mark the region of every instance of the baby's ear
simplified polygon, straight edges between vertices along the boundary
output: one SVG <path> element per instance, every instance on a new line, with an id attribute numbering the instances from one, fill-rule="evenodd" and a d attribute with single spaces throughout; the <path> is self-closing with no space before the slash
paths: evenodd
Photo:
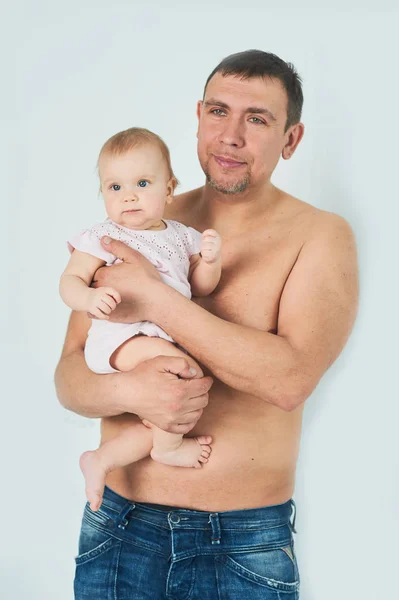
<path id="1" fill-rule="evenodd" d="M 173 200 L 175 188 L 177 187 L 178 183 L 178 182 L 177 178 L 173 176 L 167 183 L 167 194 L 166 201 L 169 205 Z"/>

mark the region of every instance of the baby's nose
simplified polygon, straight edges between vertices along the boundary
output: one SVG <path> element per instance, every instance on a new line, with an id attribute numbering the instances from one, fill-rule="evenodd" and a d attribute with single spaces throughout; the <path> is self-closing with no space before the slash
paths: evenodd
<path id="1" fill-rule="evenodd" d="M 128 192 L 124 197 L 124 202 L 128 202 L 133 201 L 133 202 L 138 200 L 138 196 L 136 192 Z"/>

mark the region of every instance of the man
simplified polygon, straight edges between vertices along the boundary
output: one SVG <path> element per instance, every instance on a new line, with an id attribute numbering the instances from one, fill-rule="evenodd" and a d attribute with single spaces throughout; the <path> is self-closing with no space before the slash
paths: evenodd
<path id="1" fill-rule="evenodd" d="M 159 357 L 141 364 L 133 372 L 100 376 L 90 373 L 84 363 L 83 349 L 90 320 L 83 314 L 72 314 L 56 381 L 59 398 L 64 407 L 90 417 L 102 417 L 102 442 L 114 436 L 137 415 L 167 430 L 195 435 L 205 432 L 214 438 L 211 461 L 202 470 L 168 467 L 147 459 L 109 474 L 103 509 L 96 514 L 85 508 L 75 582 L 76 598 L 109 598 L 112 590 L 118 590 L 117 597 L 150 598 L 276 598 L 279 590 L 288 598 L 299 598 L 299 577 L 292 539 L 291 508 L 304 402 L 341 351 L 351 331 L 357 308 L 357 267 L 355 243 L 350 227 L 341 217 L 318 210 L 273 186 L 270 179 L 280 157 L 291 158 L 303 136 L 301 82 L 293 67 L 272 54 L 253 50 L 226 57 L 209 76 L 202 101 L 198 103 L 198 156 L 207 181 L 203 187 L 178 196 L 167 216 L 202 231 L 213 227 L 223 238 L 223 267 L 221 283 L 211 296 L 190 301 L 160 281 L 156 271 L 144 258 L 117 241 L 104 240 L 104 247 L 123 260 L 122 264 L 98 271 L 95 284 L 116 287 L 124 302 L 114 313 L 114 321 L 151 320 L 164 329 L 213 376 L 213 381 L 199 373 L 193 378 L 184 359 Z"/>

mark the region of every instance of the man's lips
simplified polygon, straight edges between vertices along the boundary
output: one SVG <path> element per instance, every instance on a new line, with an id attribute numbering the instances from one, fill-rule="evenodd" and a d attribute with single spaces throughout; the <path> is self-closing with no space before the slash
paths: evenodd
<path id="1" fill-rule="evenodd" d="M 142 210 L 140 209 L 131 209 L 123 211 L 123 213 L 132 213 L 139 212 Z"/>
<path id="2" fill-rule="evenodd" d="M 236 168 L 246 164 L 244 161 L 238 161 L 228 157 L 213 155 L 215 160 L 218 164 L 224 168 Z"/>

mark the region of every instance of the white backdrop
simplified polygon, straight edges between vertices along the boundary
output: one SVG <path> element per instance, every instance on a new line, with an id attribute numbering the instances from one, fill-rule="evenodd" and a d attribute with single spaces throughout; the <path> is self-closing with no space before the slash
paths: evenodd
<path id="1" fill-rule="evenodd" d="M 83 450 L 98 444 L 98 424 L 67 412 L 56 402 L 52 376 L 61 349 L 69 312 L 58 297 L 58 280 L 68 257 L 64 241 L 74 231 L 104 217 L 94 166 L 100 146 L 112 134 L 133 125 L 148 127 L 163 136 L 171 150 L 173 164 L 183 191 L 201 185 L 204 179 L 196 158 L 196 105 L 208 74 L 225 55 L 253 47 L 270 51 L 295 64 L 304 80 L 306 136 L 292 159 L 279 165 L 273 183 L 320 208 L 336 212 L 350 220 L 358 239 L 361 273 L 361 302 L 359 316 L 349 344 L 307 403 L 295 495 L 298 507 L 296 546 L 302 579 L 303 600 L 381 600 L 395 595 L 398 553 L 398 452 L 394 441 L 399 417 L 397 383 L 398 300 L 397 295 L 398 191 L 398 119 L 397 36 L 399 13 L 393 3 L 339 2 L 322 10 L 316 1 L 284 2 L 279 10 L 266 0 L 221 3 L 180 1 L 150 2 L 89 0 L 10 2 L 2 8 L 1 56 L 4 62 L 1 98 L 1 136 L 3 243 L 1 310 L 2 428 L 0 596 L 8 600 L 72 600 L 73 561 L 85 496 L 77 459 Z"/>

